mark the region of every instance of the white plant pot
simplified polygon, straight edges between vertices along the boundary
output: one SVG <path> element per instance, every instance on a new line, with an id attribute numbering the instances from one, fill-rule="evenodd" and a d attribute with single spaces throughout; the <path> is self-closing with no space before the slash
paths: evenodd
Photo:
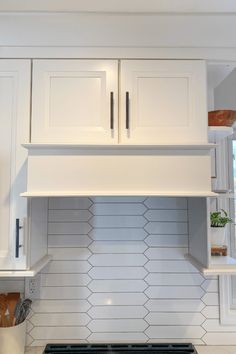
<path id="1" fill-rule="evenodd" d="M 226 227 L 211 227 L 211 246 L 221 246 L 226 245 Z"/>
<path id="2" fill-rule="evenodd" d="M 24 354 L 25 350 L 26 325 L 26 321 L 24 321 L 24 322 L 16 326 L 0 328 L 0 354 Z"/>

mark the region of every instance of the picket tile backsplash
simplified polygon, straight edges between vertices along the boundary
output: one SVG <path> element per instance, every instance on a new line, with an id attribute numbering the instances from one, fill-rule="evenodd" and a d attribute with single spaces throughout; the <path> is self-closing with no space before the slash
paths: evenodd
<path id="1" fill-rule="evenodd" d="M 236 327 L 222 327 L 219 322 L 218 277 L 205 278 L 184 258 L 188 245 L 188 210 L 186 198 L 137 197 L 97 197 L 95 198 L 50 198 L 48 216 L 48 239 L 49 253 L 53 255 L 53 260 L 42 272 L 41 299 L 34 301 L 32 314 L 27 329 L 27 344 L 33 346 L 44 345 L 49 342 L 145 342 L 188 341 L 198 344 L 236 344 Z M 17 285 L 22 290 L 22 281 L 17 280 Z M 4 288 L 2 280 L 0 288 Z"/>

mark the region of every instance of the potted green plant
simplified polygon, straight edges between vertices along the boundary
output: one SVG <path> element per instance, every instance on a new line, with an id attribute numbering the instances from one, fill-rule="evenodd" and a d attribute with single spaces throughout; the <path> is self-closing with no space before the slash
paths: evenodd
<path id="1" fill-rule="evenodd" d="M 231 222 L 233 221 L 228 215 L 226 211 L 224 209 L 220 209 L 220 211 L 213 211 L 210 213 L 211 229 L 211 254 L 214 255 L 221 255 L 226 256 L 227 254 L 226 237 L 226 225 Z"/>

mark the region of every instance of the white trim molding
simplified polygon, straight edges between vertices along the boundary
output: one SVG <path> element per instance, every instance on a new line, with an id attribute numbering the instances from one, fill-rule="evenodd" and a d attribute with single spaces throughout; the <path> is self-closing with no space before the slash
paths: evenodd
<path id="1" fill-rule="evenodd" d="M 232 276 L 230 275 L 222 275 L 220 276 L 219 277 L 219 285 L 220 305 L 220 323 L 223 325 L 236 325 L 236 310 L 234 306 L 233 308 L 232 301 Z"/>

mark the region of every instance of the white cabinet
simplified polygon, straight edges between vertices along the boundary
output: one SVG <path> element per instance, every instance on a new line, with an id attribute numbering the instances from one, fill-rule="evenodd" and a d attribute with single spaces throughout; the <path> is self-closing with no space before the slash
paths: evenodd
<path id="1" fill-rule="evenodd" d="M 117 143 L 118 129 L 117 113 L 118 109 L 118 60 L 34 60 L 33 65 L 32 114 L 32 126 L 31 141 L 34 143 L 62 143 L 99 144 L 110 144 Z"/>
<path id="2" fill-rule="evenodd" d="M 44 200 L 39 201 L 33 200 L 30 202 L 20 197 L 20 193 L 26 188 L 27 179 L 26 166 L 27 152 L 22 148 L 21 143 L 29 140 L 30 112 L 30 102 L 31 64 L 30 60 L 0 60 L 0 109 L 1 113 L 0 128 L 0 237 L 0 275 L 5 274 L 11 275 L 11 271 L 30 269 L 31 266 L 39 261 L 46 253 L 45 246 L 39 247 L 39 244 L 45 244 L 45 240 L 37 241 L 37 237 L 39 233 L 32 218 L 33 213 L 38 211 L 40 220 L 44 220 L 40 212 L 43 208 Z M 35 235 L 30 237 L 31 233 Z"/>
<path id="3" fill-rule="evenodd" d="M 130 144 L 134 145 L 149 144 L 207 144 L 206 76 L 204 61 L 196 60 L 120 60 L 120 72 L 118 73 L 119 60 L 35 60 L 33 64 L 32 132 L 31 143 L 96 144 Z M 118 82 L 120 87 L 118 96 Z"/>

